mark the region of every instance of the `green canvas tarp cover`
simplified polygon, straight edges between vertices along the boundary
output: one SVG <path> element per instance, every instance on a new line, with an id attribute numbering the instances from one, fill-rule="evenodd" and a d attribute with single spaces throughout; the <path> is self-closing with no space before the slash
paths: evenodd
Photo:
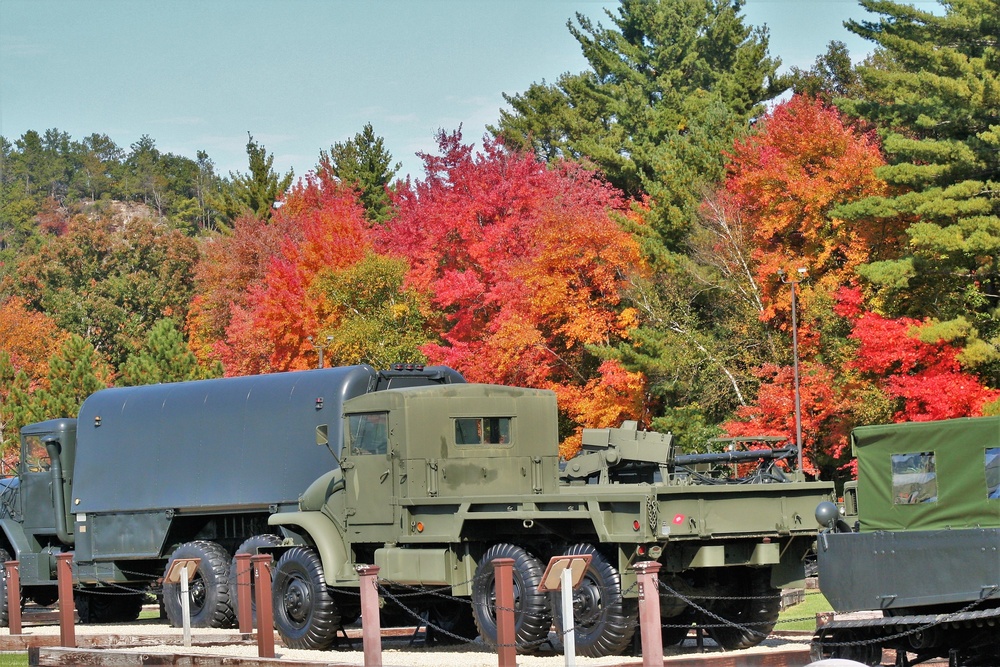
<path id="1" fill-rule="evenodd" d="M 985 417 L 858 427 L 852 433 L 852 447 L 858 462 L 858 505 L 862 531 L 925 530 L 1000 527 L 1000 417 Z"/>

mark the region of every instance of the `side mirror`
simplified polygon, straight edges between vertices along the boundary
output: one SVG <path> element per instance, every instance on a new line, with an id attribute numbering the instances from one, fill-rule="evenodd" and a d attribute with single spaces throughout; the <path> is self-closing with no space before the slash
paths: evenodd
<path id="1" fill-rule="evenodd" d="M 319 446 L 329 446 L 328 425 L 324 424 L 316 426 L 316 444 Z"/>

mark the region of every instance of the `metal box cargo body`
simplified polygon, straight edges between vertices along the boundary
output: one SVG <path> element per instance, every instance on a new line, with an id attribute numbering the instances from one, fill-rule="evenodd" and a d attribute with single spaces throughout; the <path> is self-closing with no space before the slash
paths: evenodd
<path id="1" fill-rule="evenodd" d="M 600 568 L 581 598 L 597 602 L 613 588 L 622 592 L 616 602 L 591 611 L 616 615 L 616 624 L 627 623 L 637 594 L 633 564 L 645 560 L 661 561 L 661 581 L 690 594 L 757 599 L 803 578 L 803 556 L 814 541 L 813 511 L 819 501 L 832 498 L 832 483 L 803 481 L 799 474 L 782 475 L 772 464 L 795 453 L 792 449 L 685 456 L 674 449 L 672 435 L 639 431 L 633 422 L 614 429 L 583 429 L 583 452 L 568 462 L 559 461 L 558 411 L 554 392 L 474 383 L 381 391 L 345 401 L 341 468 L 317 480 L 302 496 L 299 512 L 273 514 L 268 521 L 288 539 L 272 552 L 279 557 L 275 602 L 281 619 L 281 587 L 296 578 L 306 551 L 285 548 L 293 544 L 306 548 L 321 563 L 325 586 L 357 586 L 356 563 L 377 563 L 380 579 L 404 586 L 450 586 L 452 594 L 472 597 L 474 611 L 490 604 L 475 582 L 491 572 L 490 557 L 496 553 L 508 554 L 525 568 L 516 575 L 522 589 L 534 585 L 534 564 L 568 552 L 590 553 Z M 730 480 L 701 469 L 716 463 L 745 465 L 763 459 L 765 472 L 758 481 Z M 602 627 L 594 629 L 589 655 L 612 653 L 623 649 L 624 636 Z M 664 603 L 664 617 L 691 623 L 695 611 L 687 603 L 674 598 Z M 730 647 L 758 641 L 746 633 L 731 633 L 722 640 Z M 714 610 L 747 619 L 768 603 L 753 609 Z M 545 610 L 540 608 L 531 627 L 549 629 Z M 476 621 L 489 642 L 491 621 Z M 355 603 L 345 596 L 336 603 L 348 607 Z M 287 610 L 300 619 L 302 609 Z"/>
<path id="2" fill-rule="evenodd" d="M 77 419 L 58 419 L 22 428 L 22 467 L 18 484 L 3 491 L 0 521 L 6 553 L 22 561 L 22 581 L 29 589 L 54 582 L 54 555 L 73 549 L 76 583 L 93 586 L 125 581 L 142 587 L 162 576 L 165 561 L 179 545 L 196 542 L 211 544 L 212 558 L 226 564 L 244 541 L 267 531 L 267 517 L 274 512 L 296 508 L 299 495 L 318 474 L 337 468 L 343 402 L 357 396 L 391 387 L 463 381 L 459 373 L 444 367 L 400 367 L 384 372 L 362 365 L 348 367 L 101 390 L 85 400 Z"/>
<path id="3" fill-rule="evenodd" d="M 819 538 L 818 561 L 822 590 L 837 611 L 910 609 L 976 601 L 1000 582 L 1000 416 L 861 427 L 852 432 L 853 451 L 858 461 L 858 480 L 845 489 L 844 531 L 825 531 Z"/>
<path id="4" fill-rule="evenodd" d="M 207 512 L 296 502 L 303 488 L 321 471 L 337 466 L 337 459 L 325 448 L 316 446 L 316 427 L 327 424 L 335 442 L 340 442 L 340 411 L 344 400 L 366 393 L 374 374 L 363 366 L 101 390 L 83 401 L 77 424 L 77 452 L 72 500 L 74 513 L 96 514 L 160 510 Z"/>

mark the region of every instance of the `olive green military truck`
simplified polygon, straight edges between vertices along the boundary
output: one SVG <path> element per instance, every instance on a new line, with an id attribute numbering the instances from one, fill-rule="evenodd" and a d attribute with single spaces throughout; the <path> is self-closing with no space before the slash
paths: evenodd
<path id="1" fill-rule="evenodd" d="M 551 626 L 568 627 L 547 593 L 537 592 L 544 565 L 553 554 L 589 554 L 593 559 L 573 602 L 577 652 L 588 657 L 620 653 L 630 644 L 637 622 L 637 592 L 632 565 L 638 561 L 659 560 L 664 641 L 678 643 L 696 621 L 709 626 L 711 635 L 725 648 L 753 646 L 769 633 L 777 619 L 781 589 L 803 579 L 803 558 L 815 539 L 814 507 L 833 496 L 831 484 L 805 481 L 800 473 L 782 473 L 778 461 L 795 458 L 795 448 L 689 455 L 676 452 L 670 434 L 638 431 L 633 422 L 616 429 L 586 429 L 581 454 L 561 465 L 556 398 L 550 391 L 477 384 L 453 384 L 388 390 L 352 398 L 343 402 L 342 427 L 324 423 L 316 428 L 317 443 L 327 446 L 333 433 L 342 433 L 340 464 L 319 477 L 300 497 L 297 511 L 271 513 L 268 522 L 279 535 L 262 548 L 275 556 L 273 599 L 276 628 L 289 648 L 330 648 L 341 623 L 358 615 L 358 564 L 378 564 L 384 599 L 425 617 L 450 636 L 481 636 L 489 643 L 496 643 L 494 558 L 514 559 L 516 641 L 521 651 L 531 651 L 547 639 Z"/>

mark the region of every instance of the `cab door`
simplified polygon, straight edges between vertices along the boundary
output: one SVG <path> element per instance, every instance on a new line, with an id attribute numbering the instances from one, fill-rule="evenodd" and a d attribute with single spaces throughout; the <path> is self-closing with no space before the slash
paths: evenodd
<path id="1" fill-rule="evenodd" d="M 392 469 L 391 449 L 389 445 L 388 412 L 368 412 L 348 415 L 346 419 L 345 445 L 343 449 L 341 465 L 344 472 L 347 491 L 348 525 L 361 525 L 390 524 L 394 521 L 396 507 L 393 496 L 394 483 Z"/>
<path id="2" fill-rule="evenodd" d="M 50 458 L 40 435 L 25 435 L 22 439 L 22 455 L 20 479 L 21 506 L 23 514 L 23 524 L 26 531 L 38 534 L 55 534 L 55 506 Z"/>

